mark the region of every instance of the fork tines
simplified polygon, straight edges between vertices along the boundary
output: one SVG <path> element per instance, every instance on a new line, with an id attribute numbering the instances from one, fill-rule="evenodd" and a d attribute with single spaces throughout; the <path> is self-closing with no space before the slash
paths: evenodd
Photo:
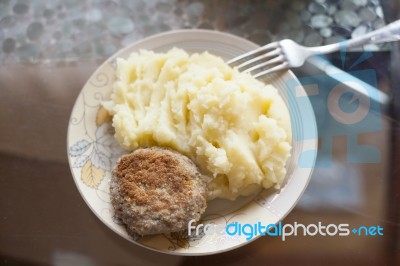
<path id="1" fill-rule="evenodd" d="M 258 77 L 274 71 L 275 71 L 275 68 L 279 67 L 282 62 L 284 61 L 284 57 L 279 42 L 273 42 L 258 48 L 249 52 L 245 53 L 230 60 L 227 63 L 233 67 L 236 67 L 239 71 L 253 74 L 254 77 Z"/>

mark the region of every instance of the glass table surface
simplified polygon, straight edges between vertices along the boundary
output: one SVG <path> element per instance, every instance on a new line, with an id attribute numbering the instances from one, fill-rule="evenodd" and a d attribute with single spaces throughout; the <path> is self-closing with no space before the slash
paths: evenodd
<path id="1" fill-rule="evenodd" d="M 347 236 L 308 236 L 300 235 L 286 239 L 263 237 L 235 250 L 219 254 L 199 257 L 184 257 L 161 254 L 130 243 L 107 228 L 91 211 L 82 198 L 73 180 L 68 163 L 66 142 L 68 125 L 73 104 L 86 81 L 99 65 L 118 50 L 134 42 L 157 33 L 179 29 L 205 29 L 231 33 L 261 45 L 277 40 L 288 38 L 306 46 L 318 46 L 360 36 L 400 18 L 400 3 L 396 0 L 313 0 L 277 1 L 242 0 L 238 1 L 186 0 L 82 0 L 46 1 L 0 0 L 0 265 L 242 265 L 400 265 L 400 43 L 373 44 L 312 59 L 302 67 L 293 71 L 306 88 L 317 118 L 319 147 L 317 162 L 309 185 L 293 211 L 282 222 L 286 224 L 349 224 L 351 228 L 369 227 L 383 228 L 380 234 L 352 233 Z M 367 97 L 367 106 L 361 96 L 351 90 L 352 85 L 345 82 L 348 74 L 367 83 L 369 95 L 384 95 L 374 99 Z M 342 83 L 349 87 L 332 108 L 329 92 Z M 338 112 L 345 116 L 358 111 L 362 113 L 363 123 L 338 121 Z M 315 86 L 326 89 L 326 93 L 312 94 Z"/>

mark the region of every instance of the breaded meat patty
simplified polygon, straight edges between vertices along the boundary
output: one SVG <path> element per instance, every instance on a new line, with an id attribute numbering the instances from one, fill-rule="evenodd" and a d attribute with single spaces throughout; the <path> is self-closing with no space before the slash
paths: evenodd
<path id="1" fill-rule="evenodd" d="M 111 200 L 116 216 L 125 223 L 128 233 L 143 235 L 156 234 L 181 231 L 186 229 L 189 221 L 193 219 L 199 220 L 206 207 L 206 198 L 207 186 L 206 182 L 199 172 L 195 164 L 187 157 L 170 149 L 155 147 L 138 149 L 127 155 L 122 156 L 118 161 L 114 169 L 110 184 Z"/>

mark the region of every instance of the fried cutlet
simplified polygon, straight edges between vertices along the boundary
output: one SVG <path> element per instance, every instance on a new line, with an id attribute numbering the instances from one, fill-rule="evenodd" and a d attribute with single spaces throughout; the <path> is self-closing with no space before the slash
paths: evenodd
<path id="1" fill-rule="evenodd" d="M 207 184 L 194 163 L 187 157 L 175 151 L 166 148 L 153 147 L 138 149 L 127 155 L 122 156 L 118 161 L 113 171 L 110 186 L 111 200 L 116 216 L 125 223 L 128 233 L 143 235 L 156 234 L 180 231 L 186 229 L 189 221 L 193 219 L 199 220 L 206 207 L 206 200 Z"/>

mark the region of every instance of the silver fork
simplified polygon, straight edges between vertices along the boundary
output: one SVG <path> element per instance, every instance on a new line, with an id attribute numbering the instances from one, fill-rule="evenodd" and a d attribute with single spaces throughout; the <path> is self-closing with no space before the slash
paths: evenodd
<path id="1" fill-rule="evenodd" d="M 286 39 L 279 41 L 270 43 L 254 50 L 235 57 L 227 62 L 230 65 L 238 68 L 238 70 L 252 74 L 256 78 L 274 72 L 290 68 L 294 68 L 302 66 L 309 57 L 318 54 L 325 54 L 337 51 L 344 47 L 347 49 L 373 43 L 380 43 L 400 40 L 400 19 L 377 30 L 371 32 L 359 37 L 328 45 L 315 47 L 305 47 L 296 43 L 292 40 Z"/>

